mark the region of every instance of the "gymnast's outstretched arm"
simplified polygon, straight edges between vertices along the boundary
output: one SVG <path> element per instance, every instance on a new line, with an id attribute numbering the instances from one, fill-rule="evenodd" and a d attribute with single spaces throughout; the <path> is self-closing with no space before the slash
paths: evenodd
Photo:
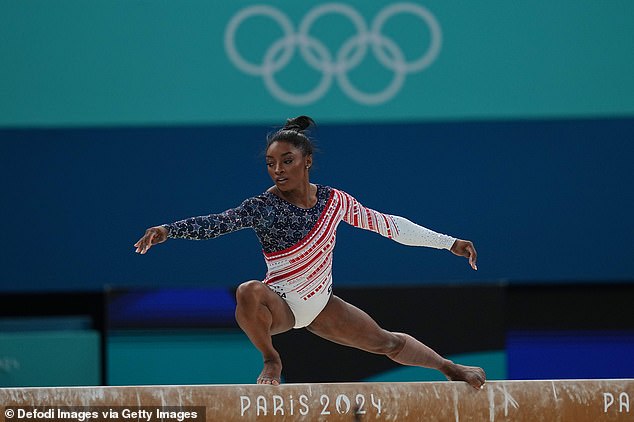
<path id="1" fill-rule="evenodd" d="M 348 194 L 340 191 L 347 211 L 344 216 L 344 221 L 356 227 L 376 232 L 399 243 L 410 246 L 429 247 L 439 249 L 447 249 L 456 255 L 468 258 L 472 268 L 477 271 L 477 253 L 472 242 L 467 240 L 458 239 L 454 237 L 439 233 L 414 223 L 407 219 L 399 216 L 384 214 L 361 205 L 355 198 Z"/>

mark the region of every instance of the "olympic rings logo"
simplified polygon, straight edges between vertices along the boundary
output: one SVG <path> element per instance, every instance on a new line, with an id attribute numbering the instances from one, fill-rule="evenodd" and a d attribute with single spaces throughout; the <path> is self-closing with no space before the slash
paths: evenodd
<path id="1" fill-rule="evenodd" d="M 422 6 L 412 3 L 398 3 L 387 6 L 379 11 L 369 27 L 359 12 L 350 6 L 339 3 L 328 3 L 313 8 L 305 15 L 296 32 L 290 19 L 282 12 L 274 7 L 266 5 L 254 5 L 241 10 L 231 18 L 225 30 L 225 48 L 229 58 L 238 69 L 247 74 L 262 77 L 267 88 L 272 95 L 283 102 L 294 105 L 305 105 L 313 103 L 323 97 L 330 88 L 335 77 L 343 92 L 354 101 L 366 105 L 375 105 L 383 103 L 394 97 L 402 88 L 407 74 L 423 71 L 433 63 L 441 49 L 442 35 L 440 25 L 432 13 Z M 283 32 L 283 36 L 272 43 L 265 52 L 262 63 L 253 63 L 245 60 L 236 47 L 236 32 L 245 21 L 254 17 L 262 17 L 269 18 L 276 22 Z M 412 61 L 407 61 L 401 48 L 394 40 L 381 33 L 385 23 L 394 16 L 403 13 L 414 15 L 428 28 L 430 35 L 429 45 L 421 56 Z M 295 53 L 297 46 L 304 61 L 312 68 L 321 73 L 321 77 L 315 88 L 303 93 L 292 93 L 282 88 L 275 77 L 276 73 L 288 65 Z M 365 92 L 354 86 L 347 73 L 358 66 L 367 54 L 369 47 L 379 63 L 393 73 L 391 80 L 383 89 L 377 92 Z M 338 14 L 349 20 L 356 30 L 356 34 L 345 40 L 334 55 L 322 42 L 310 34 L 311 29 L 318 19 L 329 14 Z"/>

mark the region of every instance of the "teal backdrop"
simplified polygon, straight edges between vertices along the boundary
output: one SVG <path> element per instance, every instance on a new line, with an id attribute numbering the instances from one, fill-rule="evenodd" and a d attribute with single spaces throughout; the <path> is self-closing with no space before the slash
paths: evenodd
<path id="1" fill-rule="evenodd" d="M 302 2 L 287 0 L 272 2 L 265 12 L 252 9 L 263 2 L 202 0 L 172 1 L 91 1 L 89 6 L 82 0 L 2 0 L 0 19 L 0 75 L 0 127 L 48 126 L 233 124 L 278 122 L 281 117 L 302 113 L 318 116 L 322 122 L 538 118 L 631 115 L 634 111 L 634 23 L 634 3 L 627 0 L 600 1 L 576 0 L 511 2 L 499 0 L 473 2 L 431 0 L 402 3 L 383 1 Z M 370 105 L 361 103 L 343 89 L 347 82 L 358 91 L 376 95 L 395 83 L 396 91 L 388 100 Z M 331 83 L 315 100 L 292 104 L 270 93 L 271 84 L 299 98 L 313 91 L 330 77 Z M 269 72 L 247 73 L 230 58 L 227 38 L 233 33 L 233 49 L 254 68 L 269 62 Z M 411 69 L 427 54 L 428 63 L 423 69 Z M 233 18 L 236 25 L 234 32 L 229 30 Z"/>
<path id="2" fill-rule="evenodd" d="M 95 330 L 69 330 L 59 331 L 42 331 L 0 332 L 0 347 L 2 371 L 0 371 L 0 386 L 5 387 L 34 386 L 64 386 L 97 385 L 101 382 L 100 365 L 102 360 L 100 341 L 100 334 Z"/>

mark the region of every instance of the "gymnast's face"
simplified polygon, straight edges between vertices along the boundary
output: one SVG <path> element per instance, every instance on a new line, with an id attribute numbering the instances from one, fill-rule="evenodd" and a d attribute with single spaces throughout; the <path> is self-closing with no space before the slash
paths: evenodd
<path id="1" fill-rule="evenodd" d="M 298 188 L 303 184 L 308 183 L 309 169 L 312 164 L 312 155 L 304 156 L 301 150 L 287 142 L 281 141 L 276 141 L 271 144 L 266 152 L 266 164 L 269 175 L 277 187 L 281 191 L 291 191 Z"/>

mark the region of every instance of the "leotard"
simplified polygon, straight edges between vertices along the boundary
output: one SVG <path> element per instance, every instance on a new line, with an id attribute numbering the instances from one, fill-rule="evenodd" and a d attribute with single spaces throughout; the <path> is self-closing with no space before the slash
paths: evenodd
<path id="1" fill-rule="evenodd" d="M 298 207 L 268 191 L 245 200 L 241 205 L 218 214 L 194 217 L 164 225 L 168 230 L 168 237 L 198 240 L 209 239 L 246 228 L 252 228 L 260 241 L 268 270 L 263 282 L 284 299 L 288 304 L 295 317 L 295 328 L 301 328 L 310 324 L 325 307 L 332 292 L 332 260 L 336 237 L 336 230 L 340 222 L 344 221 L 352 226 L 372 231 L 406 245 L 430 247 L 440 249 L 450 249 L 456 239 L 418 225 L 402 217 L 381 213 L 363 206 L 352 196 L 340 190 L 317 184 L 317 203 L 311 208 L 306 209 Z"/>

